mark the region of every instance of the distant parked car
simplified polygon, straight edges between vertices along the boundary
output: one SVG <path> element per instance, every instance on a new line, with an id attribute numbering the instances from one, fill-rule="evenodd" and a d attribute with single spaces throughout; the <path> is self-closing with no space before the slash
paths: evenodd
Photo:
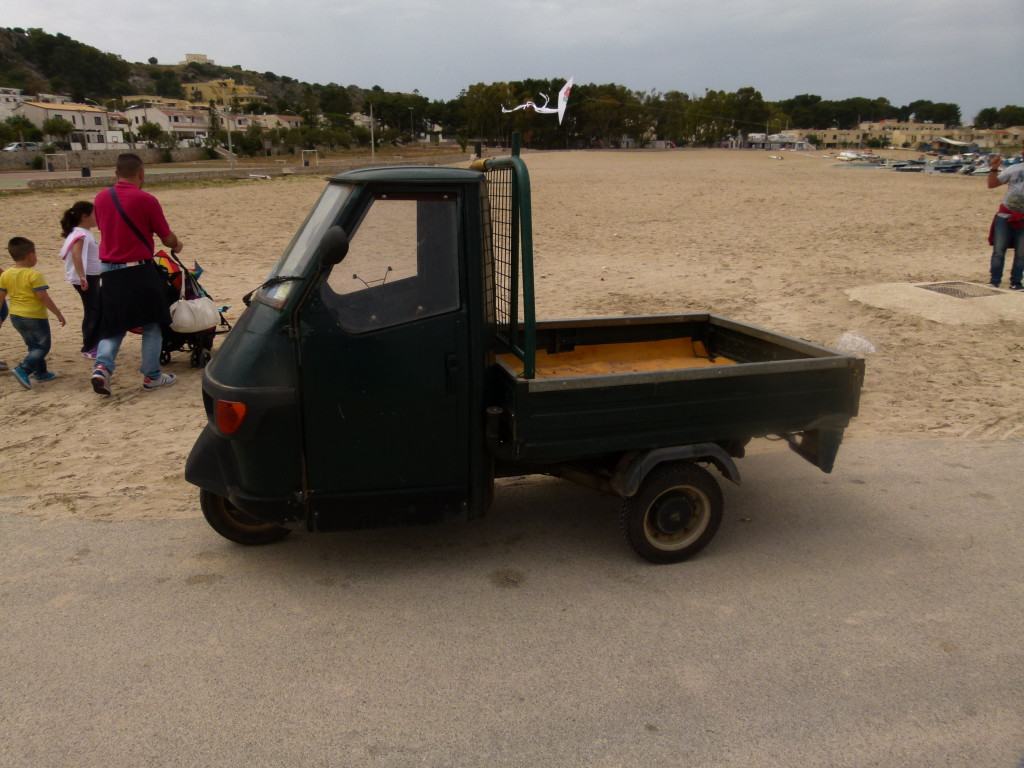
<path id="1" fill-rule="evenodd" d="M 35 142 L 12 142 L 3 148 L 3 151 L 39 151 L 40 145 Z"/>

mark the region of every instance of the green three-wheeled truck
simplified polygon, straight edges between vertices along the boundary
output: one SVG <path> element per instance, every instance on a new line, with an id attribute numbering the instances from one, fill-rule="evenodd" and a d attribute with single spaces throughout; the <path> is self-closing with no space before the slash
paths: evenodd
<path id="1" fill-rule="evenodd" d="M 203 396 L 208 420 L 187 461 L 185 479 L 199 487 L 203 513 L 216 532 L 240 544 L 272 543 L 296 528 L 325 531 L 481 517 L 492 502 L 496 478 L 535 473 L 565 478 L 622 498 L 621 526 L 630 546 L 652 563 L 678 562 L 701 550 L 717 532 L 723 508 L 721 490 L 706 465 L 738 484 L 736 462 L 753 437 L 779 437 L 820 470 L 831 471 L 846 426 L 857 411 L 864 370 L 862 359 L 706 313 L 537 322 L 534 313 L 529 176 L 516 150 L 511 156 L 476 162 L 472 168 L 400 167 L 359 170 L 334 176 L 299 231 L 203 374 Z"/>

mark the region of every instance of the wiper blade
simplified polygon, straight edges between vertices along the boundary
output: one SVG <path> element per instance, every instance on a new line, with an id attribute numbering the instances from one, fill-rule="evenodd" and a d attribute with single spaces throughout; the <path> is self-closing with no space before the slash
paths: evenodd
<path id="1" fill-rule="evenodd" d="M 272 287 L 287 282 L 303 279 L 300 275 L 290 275 L 288 276 L 276 276 L 269 279 L 259 286 L 243 296 L 242 300 L 245 306 L 249 306 L 252 297 L 257 291 Z"/>

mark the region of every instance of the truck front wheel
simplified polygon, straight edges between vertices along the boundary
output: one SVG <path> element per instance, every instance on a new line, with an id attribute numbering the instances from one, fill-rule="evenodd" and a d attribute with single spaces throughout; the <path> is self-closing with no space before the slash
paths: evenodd
<path id="1" fill-rule="evenodd" d="M 205 518 L 213 529 L 226 538 L 237 543 L 249 545 L 269 544 L 280 540 L 290 533 L 290 529 L 255 518 L 239 510 L 227 499 L 201 488 L 200 493 L 201 507 Z"/>
<path id="2" fill-rule="evenodd" d="M 666 463 L 656 466 L 644 479 L 637 493 L 624 501 L 620 519 L 622 529 L 627 541 L 640 556 L 653 563 L 664 564 L 680 562 L 694 555 L 706 546 L 717 532 L 722 519 L 723 503 L 720 487 L 708 471 L 693 464 Z"/>

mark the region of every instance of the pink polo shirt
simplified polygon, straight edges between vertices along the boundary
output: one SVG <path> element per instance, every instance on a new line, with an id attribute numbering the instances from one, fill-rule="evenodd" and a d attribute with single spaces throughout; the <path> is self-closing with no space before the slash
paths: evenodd
<path id="1" fill-rule="evenodd" d="M 94 199 L 96 224 L 102 235 L 100 246 L 100 262 L 123 263 L 153 259 L 153 235 L 164 238 L 170 235 L 171 231 L 158 200 L 135 185 L 124 181 L 118 181 L 114 187 L 124 212 L 149 243 L 148 247 L 132 230 L 124 220 L 111 198 L 110 190 L 102 190 Z"/>

